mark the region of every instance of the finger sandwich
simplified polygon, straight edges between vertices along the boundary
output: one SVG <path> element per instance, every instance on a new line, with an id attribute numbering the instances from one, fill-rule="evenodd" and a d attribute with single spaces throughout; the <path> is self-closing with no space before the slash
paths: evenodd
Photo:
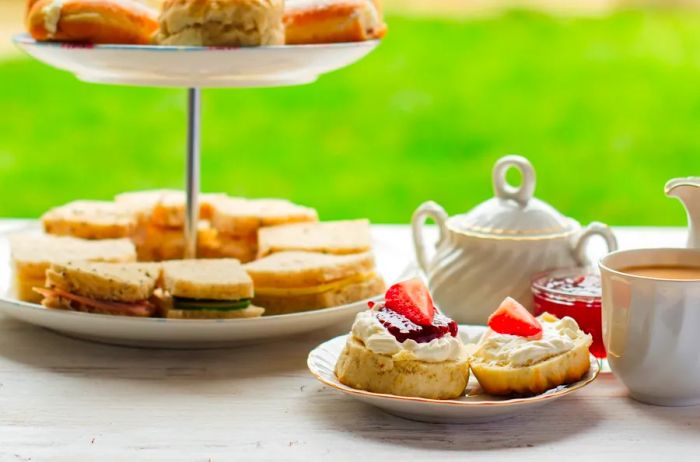
<path id="1" fill-rule="evenodd" d="M 132 239 L 135 245 L 139 261 L 160 261 L 178 259 L 182 259 L 184 255 L 185 244 L 184 229 L 180 228 L 163 228 L 148 224 L 138 228 Z M 218 240 L 216 231 L 210 227 L 208 222 L 203 220 L 198 223 L 197 234 L 197 256 L 205 258 L 218 255 L 220 244 Z"/>
<path id="2" fill-rule="evenodd" d="M 116 203 L 133 211 L 137 217 L 137 226 L 132 237 L 136 246 L 139 260 L 146 261 L 158 261 L 183 258 L 185 245 L 184 230 L 185 220 L 186 197 L 184 191 L 163 189 L 129 192 L 120 194 L 115 197 Z M 205 257 L 217 256 L 219 243 L 216 236 L 216 230 L 210 227 L 208 220 L 212 217 L 213 203 L 227 196 L 220 193 L 200 194 L 199 201 L 199 218 L 197 233 L 197 255 Z"/>
<path id="3" fill-rule="evenodd" d="M 369 252 L 347 255 L 337 255 L 298 251 L 288 251 L 275 253 L 245 265 L 246 270 L 254 282 L 255 290 L 254 303 L 265 308 L 267 314 L 282 314 L 341 305 L 369 298 L 384 292 L 384 280 L 376 273 L 373 255 Z"/>
<path id="4" fill-rule="evenodd" d="M 316 222 L 318 218 L 317 212 L 311 208 L 298 205 L 286 200 L 276 199 L 254 199 L 228 198 L 216 202 L 213 209 L 211 220 L 212 227 L 217 230 L 221 249 L 221 256 L 236 258 L 245 263 L 254 259 L 257 253 L 258 245 L 258 230 L 262 227 L 301 222 Z"/>
<path id="5" fill-rule="evenodd" d="M 186 196 L 184 191 L 167 189 L 135 191 L 118 194 L 115 198 L 116 203 L 135 211 L 152 225 L 163 228 L 183 228 L 185 223 Z M 213 204 L 217 201 L 227 197 L 224 193 L 206 193 L 199 195 L 199 218 L 203 220 L 210 220 L 213 208 Z"/>
<path id="6" fill-rule="evenodd" d="M 265 310 L 251 304 L 253 293 L 252 280 L 236 259 L 200 259 L 196 260 L 174 260 L 163 263 L 162 289 L 157 292 L 162 313 L 165 317 L 187 319 L 230 318 L 249 318 L 261 316 Z"/>
<path id="7" fill-rule="evenodd" d="M 369 221 L 365 219 L 357 220 L 334 221 L 311 223 L 297 223 L 261 228 L 258 233 L 258 256 L 262 257 L 272 253 L 284 251 L 306 251 L 337 254 L 347 254 L 367 252 L 371 249 L 371 239 Z"/>
<path id="8" fill-rule="evenodd" d="M 129 209 L 113 202 L 103 201 L 79 200 L 51 209 L 43 215 L 41 219 L 45 232 L 50 234 L 76 237 L 86 239 L 105 239 L 130 237 L 136 225 L 136 217 Z"/>
<path id="9" fill-rule="evenodd" d="M 67 263 L 54 263 L 46 273 L 45 287 L 33 289 L 44 297 L 41 304 L 48 308 L 69 310 L 93 313 L 140 317 L 149 317 L 157 314 L 157 307 L 151 300 L 160 272 L 160 265 L 148 263 L 65 262 Z"/>
<path id="10" fill-rule="evenodd" d="M 28 233 L 26 234 L 17 234 L 10 236 L 10 248 L 15 281 L 14 287 L 17 298 L 24 301 L 37 302 L 41 301 L 41 296 L 32 290 L 33 287 L 43 287 L 45 282 L 45 273 L 52 263 L 64 263 L 68 261 L 82 261 L 129 262 L 136 261 L 136 253 L 133 243 L 128 239 L 87 240 L 64 236 L 56 236 L 41 234 Z"/>

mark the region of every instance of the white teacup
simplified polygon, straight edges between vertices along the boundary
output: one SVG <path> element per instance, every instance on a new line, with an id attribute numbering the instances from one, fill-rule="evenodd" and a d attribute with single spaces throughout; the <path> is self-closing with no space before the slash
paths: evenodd
<path id="1" fill-rule="evenodd" d="M 644 266 L 700 266 L 700 249 L 637 249 L 613 252 L 602 259 L 600 265 L 602 282 L 603 338 L 612 371 L 627 387 L 632 398 L 646 403 L 669 406 L 680 406 L 700 404 L 700 280 L 673 280 L 633 275 L 620 271 L 626 268 Z"/>

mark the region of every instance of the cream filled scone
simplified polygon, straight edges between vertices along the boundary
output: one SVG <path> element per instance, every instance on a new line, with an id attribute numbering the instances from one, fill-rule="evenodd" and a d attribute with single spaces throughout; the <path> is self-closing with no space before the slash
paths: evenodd
<path id="1" fill-rule="evenodd" d="M 427 288 L 417 278 L 393 285 L 387 292 L 384 303 L 370 304 L 370 309 L 357 315 L 346 344 L 336 364 L 335 373 L 341 383 L 354 388 L 379 393 L 435 399 L 450 399 L 460 397 L 464 392 L 468 381 L 469 369 L 466 351 L 458 334 L 458 325 L 446 316 L 436 311 Z"/>
<path id="2" fill-rule="evenodd" d="M 590 365 L 589 348 L 592 343 L 592 337 L 581 330 L 575 320 L 567 316 L 560 319 L 548 313 L 543 314 L 536 318 L 514 299 L 507 298 L 490 318 L 488 331 L 483 335 L 470 359 L 470 367 L 485 392 L 496 395 L 517 394 L 536 394 L 561 385 L 578 381 L 588 372 Z"/>

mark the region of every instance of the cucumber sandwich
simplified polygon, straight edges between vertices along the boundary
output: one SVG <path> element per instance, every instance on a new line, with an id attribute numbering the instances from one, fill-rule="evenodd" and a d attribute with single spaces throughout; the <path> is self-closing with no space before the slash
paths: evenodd
<path id="1" fill-rule="evenodd" d="M 168 261 L 163 263 L 163 277 L 162 288 L 158 293 L 162 313 L 165 317 L 185 319 L 234 318 L 248 318 L 262 316 L 264 309 L 251 304 L 253 293 L 253 282 L 236 259 L 199 259 L 195 260 L 186 260 Z"/>

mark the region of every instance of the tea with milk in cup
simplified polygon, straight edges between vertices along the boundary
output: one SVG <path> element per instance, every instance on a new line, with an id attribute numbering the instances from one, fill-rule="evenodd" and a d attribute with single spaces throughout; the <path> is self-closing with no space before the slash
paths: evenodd
<path id="1" fill-rule="evenodd" d="M 650 265 L 648 266 L 635 266 L 622 268 L 618 271 L 628 274 L 656 279 L 673 280 L 700 280 L 700 267 L 690 266 L 670 266 Z"/>

